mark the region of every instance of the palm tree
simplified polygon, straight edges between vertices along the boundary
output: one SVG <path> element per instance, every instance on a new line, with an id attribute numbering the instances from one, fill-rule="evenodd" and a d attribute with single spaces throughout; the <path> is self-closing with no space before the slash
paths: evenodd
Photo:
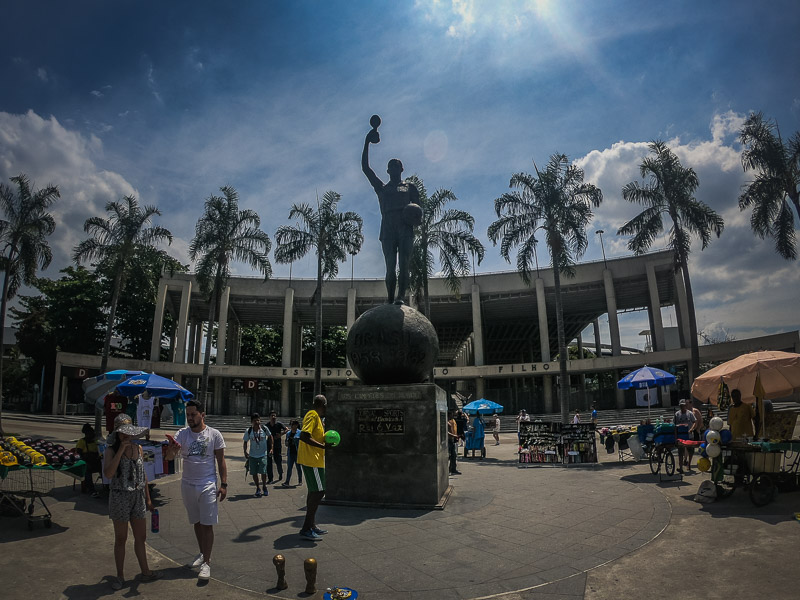
<path id="1" fill-rule="evenodd" d="M 52 253 L 46 238 L 55 230 L 55 221 L 47 211 L 60 196 L 58 187 L 51 185 L 36 191 L 31 190 L 28 178 L 23 173 L 10 179 L 17 187 L 17 193 L 5 185 L 0 183 L 0 208 L 4 212 L 5 219 L 0 220 L 0 267 L 4 271 L 0 312 L 0 334 L 4 331 L 8 300 L 14 297 L 22 284 L 33 285 L 39 268 L 46 269 L 52 259 Z M 0 342 L 0 435 L 3 435 L 2 420 L 3 386 L 3 359 L 2 345 Z"/>
<path id="2" fill-rule="evenodd" d="M 744 187 L 738 201 L 740 211 L 752 206 L 751 228 L 762 239 L 768 236 L 774 238 L 777 253 L 789 261 L 797 258 L 796 237 L 794 219 L 789 200 L 793 205 L 800 219 L 800 132 L 795 132 L 785 145 L 782 139 L 777 123 L 764 118 L 761 112 L 750 115 L 740 131 L 740 141 L 745 147 L 741 158 L 744 171 L 753 170 L 757 171 L 756 179 Z"/>
<path id="3" fill-rule="evenodd" d="M 460 294 L 461 279 L 470 273 L 470 254 L 477 256 L 479 265 L 484 258 L 485 250 L 480 241 L 473 235 L 474 219 L 469 213 L 456 209 L 445 209 L 446 203 L 458 200 L 452 190 L 438 189 L 432 196 L 428 197 L 423 181 L 413 174 L 409 179 L 419 190 L 419 202 L 423 210 L 422 222 L 415 229 L 415 239 L 411 261 L 410 286 L 419 297 L 420 291 L 423 298 L 423 313 L 430 318 L 430 300 L 428 286 L 429 277 L 434 274 L 434 250 L 438 250 L 440 267 L 449 288 L 454 295 Z"/>
<path id="4" fill-rule="evenodd" d="M 210 339 L 219 298 L 230 277 L 230 264 L 232 260 L 238 260 L 261 272 L 267 280 L 273 271 L 268 256 L 272 244 L 267 234 L 260 229 L 260 217 L 255 211 L 247 209 L 239 211 L 239 195 L 233 187 L 225 186 L 220 189 L 222 196 L 211 195 L 205 202 L 204 212 L 196 224 L 196 233 L 190 245 L 190 257 L 192 261 L 199 259 L 195 270 L 197 279 L 204 294 L 211 293 L 209 309 L 209 337 L 205 349 L 201 388 L 201 398 L 205 399 L 208 389 L 211 344 Z M 218 353 L 224 352 L 225 348 L 217 348 Z"/>
<path id="5" fill-rule="evenodd" d="M 585 230 L 592 218 L 592 207 L 598 207 L 602 201 L 602 191 L 593 184 L 584 183 L 584 171 L 570 163 L 566 155 L 556 153 L 551 156 L 545 169 L 541 172 L 535 165 L 536 177 L 522 172 L 512 176 L 509 187 L 517 189 L 495 200 L 495 212 L 499 218 L 488 228 L 488 235 L 495 245 L 500 241 L 500 255 L 510 263 L 510 250 L 518 245 L 517 268 L 525 284 L 529 284 L 532 263 L 536 261 L 536 232 L 541 230 L 550 252 L 554 279 L 560 375 L 559 398 L 562 423 L 567 423 L 569 419 L 567 353 L 561 294 L 561 274 L 569 276 L 574 274 L 574 260 L 583 255 L 589 242 Z"/>
<path id="6" fill-rule="evenodd" d="M 356 255 L 360 250 L 363 242 L 362 219 L 357 213 L 350 211 L 341 213 L 336 210 L 341 195 L 333 191 L 326 191 L 315 210 L 307 204 L 293 204 L 289 214 L 289 219 L 299 219 L 296 226 L 283 225 L 276 231 L 276 243 L 275 260 L 281 264 L 291 263 L 303 257 L 315 247 L 317 254 L 317 285 L 314 295 L 317 303 L 316 310 L 316 337 L 314 395 L 321 394 L 322 318 L 322 294 L 323 280 L 334 278 L 338 273 L 339 264 L 347 259 L 347 255 Z"/>
<path id="7" fill-rule="evenodd" d="M 673 222 L 669 234 L 668 246 L 673 252 L 675 268 L 681 271 L 687 295 L 691 349 L 692 371 L 695 377 L 699 372 L 699 354 L 696 318 L 688 265 L 688 261 L 691 248 L 691 233 L 700 236 L 703 250 L 709 245 L 712 231 L 719 237 L 724 227 L 724 220 L 707 205 L 695 199 L 693 195 L 699 184 L 698 178 L 693 169 L 683 167 L 673 152 L 661 141 L 653 141 L 648 146 L 654 156 L 645 158 L 640 165 L 641 177 L 650 179 L 647 184 L 641 185 L 637 182 L 630 182 L 623 187 L 622 193 L 625 200 L 646 206 L 642 212 L 619 228 L 618 235 L 631 235 L 628 246 L 636 255 L 644 253 L 664 230 L 664 214 Z"/>
<path id="8" fill-rule="evenodd" d="M 160 226 L 150 225 L 151 217 L 162 214 L 156 206 L 141 206 L 133 195 L 128 195 L 117 201 L 108 202 L 105 207 L 109 218 L 91 217 L 84 222 L 84 231 L 91 236 L 73 248 L 73 259 L 78 265 L 83 261 L 97 260 L 115 274 L 101 360 L 100 372 L 104 374 L 107 370 L 111 342 L 119 299 L 125 287 L 130 268 L 131 259 L 138 251 L 151 248 L 164 241 L 172 243 L 172 235 L 170 231 Z M 101 429 L 101 410 L 95 408 L 95 430 L 99 433 Z"/>

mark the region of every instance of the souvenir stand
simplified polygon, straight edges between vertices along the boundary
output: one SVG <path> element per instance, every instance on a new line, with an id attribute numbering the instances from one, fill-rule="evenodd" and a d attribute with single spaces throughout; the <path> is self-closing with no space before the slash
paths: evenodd
<path id="1" fill-rule="evenodd" d="M 520 423 L 520 436 L 519 459 L 520 464 L 525 466 L 540 465 L 571 465 L 593 463 L 597 463 L 597 454 L 595 440 L 595 426 L 591 423 L 584 423 L 563 425 L 558 422 L 550 422 L 536 421 Z"/>

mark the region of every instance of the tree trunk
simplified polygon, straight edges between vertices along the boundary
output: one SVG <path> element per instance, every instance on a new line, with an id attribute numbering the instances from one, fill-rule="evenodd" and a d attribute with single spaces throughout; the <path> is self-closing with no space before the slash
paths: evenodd
<path id="1" fill-rule="evenodd" d="M 429 285 L 429 281 L 427 273 L 423 274 L 424 306 L 424 314 L 427 319 L 430 320 L 430 311 L 431 309 L 430 304 Z"/>
<path id="2" fill-rule="evenodd" d="M 560 375 L 559 390 L 559 396 L 561 419 L 562 424 L 567 424 L 569 417 L 569 376 L 567 370 L 567 353 L 561 294 L 560 275 L 556 258 L 553 262 L 554 285 L 555 289 L 556 306 L 557 331 L 559 354 L 559 371 Z"/>
<path id="3" fill-rule="evenodd" d="M 322 252 L 323 240 L 321 240 L 317 250 L 317 294 L 315 344 L 315 362 L 314 385 L 314 396 L 322 394 L 321 377 L 322 347 L 322 286 L 323 282 L 322 269 Z"/>
<path id="4" fill-rule="evenodd" d="M 209 378 L 210 359 L 213 324 L 216 317 L 216 304 L 219 292 L 219 278 L 215 276 L 215 281 L 210 302 L 208 324 L 208 330 L 206 340 L 200 396 L 200 400 L 204 405 L 206 411 L 210 410 L 207 405 L 207 397 Z"/>
<path id="5" fill-rule="evenodd" d="M 692 378 L 696 378 L 699 374 L 699 350 L 698 343 L 697 326 L 693 296 L 688 267 L 687 261 L 683 261 L 681 265 L 681 271 L 684 279 L 684 283 L 686 291 L 689 317 L 689 328 L 691 355 L 691 367 L 690 374 Z M 691 387 L 692 380 L 688 383 Z"/>
<path id="6" fill-rule="evenodd" d="M 107 372 L 107 368 L 110 351 L 110 345 L 113 332 L 113 327 L 119 298 L 121 291 L 123 279 L 123 270 L 119 268 L 115 277 L 112 293 L 111 304 L 101 361 L 100 372 L 102 374 Z M 102 424 L 103 410 L 97 407 L 96 402 L 94 407 L 95 417 L 95 430 L 97 438 L 102 438 Z"/>
<path id="7" fill-rule="evenodd" d="M 7 304 L 8 300 L 7 295 L 9 275 L 8 270 L 11 260 L 10 256 L 4 275 L 2 291 L 2 299 L 0 302 L 0 336 L 4 335 L 4 331 L 6 316 Z M 4 345 L 0 337 L 0 436 L 4 436 L 2 421 L 3 395 L 3 365 Z"/>

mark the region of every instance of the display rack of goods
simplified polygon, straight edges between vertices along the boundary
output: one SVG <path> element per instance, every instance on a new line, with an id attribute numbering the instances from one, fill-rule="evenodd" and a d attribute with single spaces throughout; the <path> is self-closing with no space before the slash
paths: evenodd
<path id="1" fill-rule="evenodd" d="M 560 432 L 561 424 L 554 422 L 545 422 L 538 421 L 529 423 L 520 423 L 520 452 L 519 457 L 520 463 L 549 464 L 556 464 L 561 462 Z"/>
<path id="2" fill-rule="evenodd" d="M 594 428 L 594 424 L 571 424 L 563 425 L 561 433 L 562 454 L 564 464 L 572 464 L 593 463 L 597 462 Z"/>

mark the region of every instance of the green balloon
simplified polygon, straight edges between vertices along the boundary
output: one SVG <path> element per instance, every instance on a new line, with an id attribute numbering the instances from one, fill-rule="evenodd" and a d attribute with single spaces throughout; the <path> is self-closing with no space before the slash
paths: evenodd
<path id="1" fill-rule="evenodd" d="M 333 430 L 328 430 L 325 434 L 324 438 L 326 443 L 333 445 L 331 446 L 336 446 L 340 443 L 341 439 L 340 435 L 337 431 Z"/>

